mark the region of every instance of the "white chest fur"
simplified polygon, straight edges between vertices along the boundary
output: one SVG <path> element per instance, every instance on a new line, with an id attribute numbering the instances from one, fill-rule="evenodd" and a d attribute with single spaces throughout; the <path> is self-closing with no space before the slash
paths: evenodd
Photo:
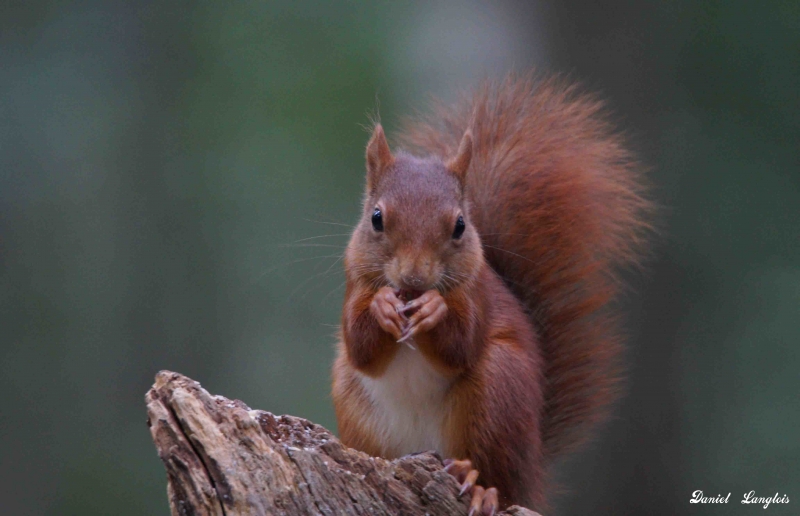
<path id="1" fill-rule="evenodd" d="M 385 373 L 380 378 L 361 377 L 361 382 L 372 403 L 372 413 L 365 418 L 385 447 L 384 453 L 390 456 L 399 456 L 433 449 L 446 455 L 448 446 L 443 437 L 443 424 L 448 413 L 448 408 L 445 403 L 446 392 L 451 382 L 436 371 L 418 350 L 414 350 L 402 345 Z"/>

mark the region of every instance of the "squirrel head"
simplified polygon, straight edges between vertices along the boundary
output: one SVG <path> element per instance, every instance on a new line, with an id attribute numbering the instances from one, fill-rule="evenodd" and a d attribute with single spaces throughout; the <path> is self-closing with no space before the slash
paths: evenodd
<path id="1" fill-rule="evenodd" d="M 417 292 L 433 289 L 445 291 L 475 278 L 483 262 L 483 256 L 480 238 L 470 219 L 465 190 L 465 181 L 472 155 L 472 140 L 470 132 L 465 133 L 456 156 L 446 161 L 435 157 L 419 158 L 403 152 L 392 155 L 381 126 L 377 124 L 366 149 L 367 185 L 363 214 L 347 248 L 346 267 L 349 276 L 370 282 L 377 287 L 389 285 L 396 289 Z"/>

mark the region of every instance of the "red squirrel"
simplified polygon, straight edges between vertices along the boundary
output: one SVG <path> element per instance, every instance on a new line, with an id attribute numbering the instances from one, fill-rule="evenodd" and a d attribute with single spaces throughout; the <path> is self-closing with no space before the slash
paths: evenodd
<path id="1" fill-rule="evenodd" d="M 333 397 L 342 443 L 370 454 L 390 458 L 427 450 L 437 450 L 471 499 L 470 514 L 491 514 L 513 503 L 539 510 L 545 507 L 546 468 L 554 458 L 583 442 L 615 398 L 620 341 L 609 306 L 620 286 L 620 267 L 637 262 L 646 233 L 648 208 L 639 167 L 605 116 L 602 103 L 558 78 L 539 80 L 510 77 L 500 84 L 488 85 L 453 107 L 438 107 L 431 117 L 409 121 L 399 139 L 408 151 L 391 152 L 381 125 L 377 123 L 366 150 L 366 189 L 363 212 L 345 252 L 346 287 L 338 354 L 333 369 Z"/>

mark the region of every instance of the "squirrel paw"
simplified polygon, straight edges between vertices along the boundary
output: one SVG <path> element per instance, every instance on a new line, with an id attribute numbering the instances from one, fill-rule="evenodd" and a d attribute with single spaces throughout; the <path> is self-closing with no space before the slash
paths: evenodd
<path id="1" fill-rule="evenodd" d="M 410 301 L 403 306 L 401 310 L 403 314 L 410 314 L 407 325 L 398 341 L 403 342 L 412 338 L 416 333 L 429 331 L 441 322 L 447 314 L 448 310 L 447 304 L 441 294 L 436 290 L 428 290 L 418 297 Z"/>
<path id="2" fill-rule="evenodd" d="M 479 474 L 478 470 L 474 469 L 470 460 L 458 460 L 448 459 L 444 461 L 446 471 L 455 477 L 457 481 L 461 484 L 460 496 L 466 493 L 471 493 L 471 499 L 470 508 L 468 516 L 493 516 L 498 511 L 499 505 L 497 488 L 491 488 L 486 489 L 475 484 Z"/>
<path id="3" fill-rule="evenodd" d="M 403 313 L 404 303 L 398 298 L 394 290 L 389 287 L 383 287 L 376 292 L 370 305 L 370 310 L 372 314 L 376 319 L 380 327 L 395 338 L 399 340 L 402 335 L 404 326 L 409 322 L 407 318 Z"/>

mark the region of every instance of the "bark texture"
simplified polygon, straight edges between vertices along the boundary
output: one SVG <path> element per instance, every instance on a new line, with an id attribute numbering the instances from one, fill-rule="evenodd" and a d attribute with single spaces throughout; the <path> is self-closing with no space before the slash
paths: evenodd
<path id="1" fill-rule="evenodd" d="M 154 442 L 167 471 L 169 504 L 174 515 L 467 515 L 467 497 L 458 498 L 458 484 L 443 468 L 441 457 L 431 451 L 390 461 L 368 455 L 345 446 L 325 428 L 303 419 L 290 416 L 276 416 L 268 412 L 251 409 L 242 402 L 208 394 L 199 383 L 177 373 L 161 371 L 146 397 L 149 425 Z M 512 506 L 503 515 L 532 516 L 538 513 Z"/>

